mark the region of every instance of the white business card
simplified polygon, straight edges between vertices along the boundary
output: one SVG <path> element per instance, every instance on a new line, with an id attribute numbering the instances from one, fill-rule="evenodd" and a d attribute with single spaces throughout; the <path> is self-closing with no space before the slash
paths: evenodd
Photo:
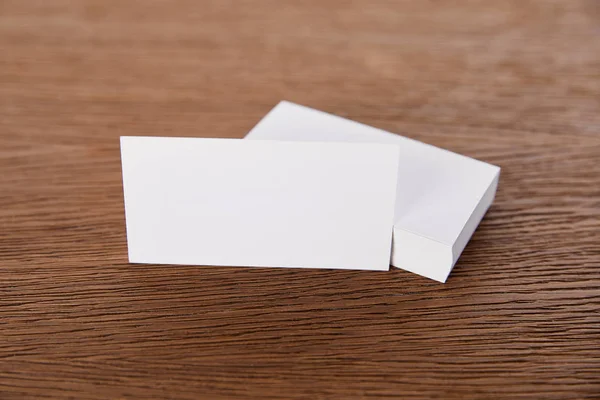
<path id="1" fill-rule="evenodd" d="M 121 137 L 121 149 L 129 260 L 135 263 L 235 266 L 293 267 L 385 270 L 389 269 L 399 155 L 396 145 L 372 144 L 255 141 L 228 139 L 139 137 Z"/>
<path id="2" fill-rule="evenodd" d="M 364 143 L 384 143 L 397 146 L 399 150 L 399 164 L 392 258 L 392 265 L 441 282 L 445 281 L 494 198 L 501 169 L 495 166 L 395 134 L 306 107 L 282 101 L 261 120 L 247 135 L 248 139 L 294 141 Z"/>

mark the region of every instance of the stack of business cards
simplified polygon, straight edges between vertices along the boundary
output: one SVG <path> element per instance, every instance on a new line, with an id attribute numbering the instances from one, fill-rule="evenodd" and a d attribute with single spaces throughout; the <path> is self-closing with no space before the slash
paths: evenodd
<path id="1" fill-rule="evenodd" d="M 494 197 L 499 175 L 498 167 L 338 117 L 287 102 L 281 102 L 247 135 L 247 140 L 225 139 L 139 137 L 121 137 L 121 147 L 129 261 L 136 263 L 237 266 L 290 267 L 386 270 L 392 265 L 438 281 L 444 282 Z"/>

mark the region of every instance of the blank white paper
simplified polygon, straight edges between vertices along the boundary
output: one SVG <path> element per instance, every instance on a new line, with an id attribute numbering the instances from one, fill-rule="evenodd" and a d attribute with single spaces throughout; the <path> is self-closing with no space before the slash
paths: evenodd
<path id="1" fill-rule="evenodd" d="M 392 260 L 392 265 L 444 283 L 453 267 L 494 198 L 501 168 L 395 134 L 306 107 L 283 101 L 267 114 L 247 135 L 247 139 L 328 142 L 383 143 L 397 146 L 400 152 Z"/>
<path id="2" fill-rule="evenodd" d="M 389 269 L 399 155 L 398 146 L 379 144 L 323 143 L 191 138 L 121 137 L 121 150 L 129 259 L 134 263 L 236 266 L 297 267 L 384 270 Z"/>

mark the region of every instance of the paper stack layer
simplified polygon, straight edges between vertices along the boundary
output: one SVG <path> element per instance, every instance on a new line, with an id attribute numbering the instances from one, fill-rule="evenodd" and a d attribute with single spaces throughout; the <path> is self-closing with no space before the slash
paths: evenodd
<path id="1" fill-rule="evenodd" d="M 457 260 L 495 197 L 500 171 L 499 167 L 375 128 L 285 101 L 280 103 L 259 122 L 245 138 L 250 139 L 264 139 L 286 141 L 350 142 L 392 144 L 397 146 L 400 151 L 394 229 L 394 238 L 391 265 L 444 283 Z"/>

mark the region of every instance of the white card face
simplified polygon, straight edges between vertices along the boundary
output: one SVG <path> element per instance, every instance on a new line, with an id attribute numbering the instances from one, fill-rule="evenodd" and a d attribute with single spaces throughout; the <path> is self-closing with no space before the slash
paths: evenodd
<path id="1" fill-rule="evenodd" d="M 223 139 L 139 137 L 121 137 L 121 147 L 129 261 L 138 263 L 237 266 L 298 267 L 385 270 L 389 269 L 399 153 L 395 145 L 262 141 Z"/>
<path id="2" fill-rule="evenodd" d="M 399 152 L 398 193 L 396 201 L 396 211 L 392 265 L 443 282 L 446 278 L 494 197 L 500 171 L 498 167 L 372 127 L 299 105 L 283 101 L 267 114 L 247 135 L 248 139 L 292 141 L 375 143 L 398 145 Z"/>

